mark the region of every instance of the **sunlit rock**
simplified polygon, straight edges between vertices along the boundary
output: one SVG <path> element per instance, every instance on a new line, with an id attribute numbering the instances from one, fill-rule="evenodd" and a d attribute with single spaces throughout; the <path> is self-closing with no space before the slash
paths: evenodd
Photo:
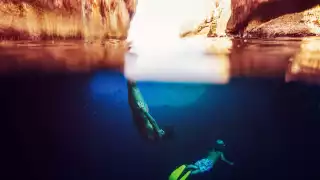
<path id="1" fill-rule="evenodd" d="M 300 50 L 291 58 L 291 61 L 288 69 L 286 75 L 286 81 L 288 82 L 293 81 L 297 81 L 302 80 L 306 82 L 315 82 L 319 83 L 320 81 L 320 39 L 316 38 L 305 38 L 302 42 Z"/>
<path id="2" fill-rule="evenodd" d="M 320 34 L 319 27 L 320 29 L 319 23 L 320 11 L 318 6 L 319 2 L 318 0 L 310 0 L 306 1 L 300 0 L 231 0 L 231 17 L 228 22 L 227 28 L 227 32 L 232 34 L 249 36 L 250 37 L 259 37 L 300 36 L 311 36 Z"/>
<path id="3" fill-rule="evenodd" d="M 78 39 L 86 37 L 95 38 L 116 38 L 120 39 L 126 37 L 127 30 L 129 26 L 130 18 L 135 10 L 135 0 L 50 0 L 20 1 L 9 0 L 0 2 L 0 35 L 2 39 L 55 39 L 59 38 L 66 39 L 73 38 Z"/>
<path id="4" fill-rule="evenodd" d="M 320 26 L 319 22 L 320 12 L 320 5 L 313 8 L 306 10 L 302 12 L 287 14 L 263 23 L 257 24 L 256 26 L 252 25 L 246 28 L 245 32 L 248 36 L 255 37 L 276 37 L 287 36 L 296 37 L 313 36 L 320 35 Z"/>

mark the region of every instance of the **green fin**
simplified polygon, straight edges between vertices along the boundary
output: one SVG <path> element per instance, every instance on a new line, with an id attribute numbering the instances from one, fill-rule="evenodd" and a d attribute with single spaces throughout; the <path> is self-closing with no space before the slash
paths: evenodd
<path id="1" fill-rule="evenodd" d="M 169 180 L 179 180 L 177 179 L 182 180 L 186 180 L 189 176 L 191 172 L 192 171 L 188 171 L 184 176 L 179 179 L 179 178 L 184 171 L 186 167 L 186 165 L 181 165 L 181 166 L 174 170 L 169 177 Z"/>
<path id="2" fill-rule="evenodd" d="M 191 173 L 191 171 L 188 171 L 184 176 L 179 179 L 180 180 L 186 180 L 188 178 Z"/>

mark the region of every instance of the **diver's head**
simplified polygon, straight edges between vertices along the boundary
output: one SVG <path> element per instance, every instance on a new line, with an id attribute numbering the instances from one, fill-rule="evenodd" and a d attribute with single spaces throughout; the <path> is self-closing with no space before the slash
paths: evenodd
<path id="1" fill-rule="evenodd" d="M 217 141 L 216 139 L 216 144 L 220 146 L 226 146 L 223 140 L 219 139 Z"/>
<path id="2" fill-rule="evenodd" d="M 163 140 L 168 140 L 173 139 L 175 134 L 174 127 L 175 126 L 165 126 L 163 129 L 164 133 L 162 137 Z"/>
<path id="3" fill-rule="evenodd" d="M 214 146 L 215 151 L 224 151 L 224 150 L 226 146 L 223 140 L 219 139 L 217 141 L 216 139 L 215 148 Z"/>

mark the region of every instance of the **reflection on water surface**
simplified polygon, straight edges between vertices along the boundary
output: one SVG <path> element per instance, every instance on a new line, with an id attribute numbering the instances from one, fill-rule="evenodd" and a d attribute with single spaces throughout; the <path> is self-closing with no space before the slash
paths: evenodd
<path id="1" fill-rule="evenodd" d="M 267 77 L 274 76 L 283 77 L 287 81 L 301 81 L 317 83 L 320 70 L 320 38 L 313 37 L 311 38 L 288 38 L 266 39 L 233 39 L 223 38 L 217 39 L 215 38 L 204 40 L 203 45 L 206 52 L 214 56 L 213 60 L 217 61 L 222 58 L 230 62 L 227 70 L 231 77 Z M 38 71 L 53 72 L 70 71 L 83 72 L 94 71 L 99 69 L 122 68 L 124 65 L 124 56 L 127 49 L 127 44 L 122 41 L 111 40 L 104 43 L 87 43 L 80 41 L 48 41 L 44 42 L 6 41 L 1 42 L 0 47 L 0 69 L 1 73 L 11 73 L 16 71 L 33 70 Z"/>

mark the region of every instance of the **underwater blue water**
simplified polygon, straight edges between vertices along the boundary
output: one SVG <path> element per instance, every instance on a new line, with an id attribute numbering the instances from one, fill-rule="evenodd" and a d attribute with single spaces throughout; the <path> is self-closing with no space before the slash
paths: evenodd
<path id="1" fill-rule="evenodd" d="M 139 135 L 133 124 L 127 101 L 126 82 L 121 73 L 102 71 L 90 74 L 23 74 L 0 78 L 2 86 L 1 98 L 4 106 L 3 117 L 6 129 L 3 143 L 5 171 L 10 179 L 22 175 L 26 178 L 48 180 L 54 179 L 65 180 L 105 180 L 118 179 L 163 180 L 179 165 L 194 162 L 206 156 L 217 138 L 223 139 L 227 144 L 226 157 L 236 163 L 233 167 L 219 161 L 211 172 L 192 177 L 192 179 L 206 180 L 213 179 L 225 180 L 242 179 L 257 179 L 261 180 L 298 178 L 303 179 L 319 179 L 316 165 L 320 142 L 318 138 L 320 134 L 320 86 L 299 83 L 284 83 L 282 78 L 235 78 L 225 85 L 180 84 L 160 83 L 138 83 L 152 114 L 160 125 L 175 125 L 176 137 L 169 142 L 155 143 L 145 142 Z"/>

